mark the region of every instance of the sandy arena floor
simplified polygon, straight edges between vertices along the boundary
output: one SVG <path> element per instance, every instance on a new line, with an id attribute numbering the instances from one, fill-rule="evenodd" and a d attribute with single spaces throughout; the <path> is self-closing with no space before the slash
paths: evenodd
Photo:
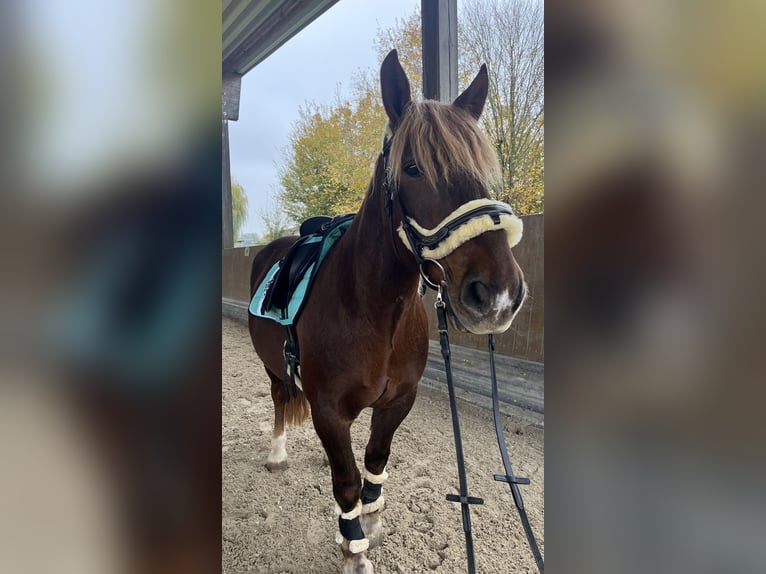
<path id="1" fill-rule="evenodd" d="M 222 347 L 223 385 L 223 498 L 222 502 L 223 572 L 228 574 L 339 573 L 342 558 L 333 538 L 337 527 L 330 474 L 321 445 L 309 420 L 300 429 L 287 428 L 289 468 L 281 473 L 269 473 L 264 465 L 270 448 L 273 415 L 268 379 L 250 343 L 246 325 L 224 318 Z M 396 434 L 388 467 L 390 477 L 384 488 L 386 506 L 382 516 L 386 535 L 382 546 L 367 553 L 377 573 L 466 573 L 465 545 L 458 504 L 445 501 L 445 494 L 457 491 L 457 474 L 447 392 L 422 386 L 413 409 Z M 473 506 L 471 513 L 478 573 L 535 573 L 536 569 L 507 486 L 491 479 L 502 468 L 490 413 L 461 401 L 459 407 L 470 495 L 485 498 L 484 506 Z M 532 486 L 522 487 L 529 518 L 544 554 L 544 474 L 543 453 L 544 431 L 507 417 L 504 424 L 509 452 L 516 474 L 531 478 Z M 365 410 L 351 429 L 360 469 L 369 427 L 369 412 Z"/>

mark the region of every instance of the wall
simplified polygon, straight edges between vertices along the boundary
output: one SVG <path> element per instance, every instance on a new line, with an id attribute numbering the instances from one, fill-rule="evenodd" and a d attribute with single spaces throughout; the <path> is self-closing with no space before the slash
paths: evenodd
<path id="1" fill-rule="evenodd" d="M 544 363 L 544 214 L 522 217 L 524 224 L 524 235 L 522 241 L 512 250 L 525 275 L 529 290 L 529 297 L 508 331 L 495 337 L 497 353 L 505 355 Z M 252 259 L 261 247 L 249 247 L 222 250 L 222 295 L 229 308 L 236 307 L 235 315 L 242 317 L 249 298 L 249 281 Z M 454 330 L 450 330 L 450 341 L 455 344 L 482 349 L 486 349 L 486 337 L 460 333 Z M 429 315 L 430 335 L 432 339 L 439 340 L 433 306 L 434 296 L 430 291 L 426 297 L 425 304 Z"/>

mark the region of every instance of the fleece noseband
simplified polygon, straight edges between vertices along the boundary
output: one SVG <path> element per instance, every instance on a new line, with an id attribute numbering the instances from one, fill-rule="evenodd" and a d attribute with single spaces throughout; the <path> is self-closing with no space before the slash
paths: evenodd
<path id="1" fill-rule="evenodd" d="M 514 246 L 520 241 L 522 234 L 522 223 L 507 204 L 489 199 L 476 199 L 461 205 L 432 229 L 424 229 L 411 216 L 405 216 L 397 231 L 405 246 L 413 253 L 417 251 L 420 258 L 437 260 L 447 256 L 468 241 L 488 231 L 505 230 L 510 247 Z"/>
<path id="2" fill-rule="evenodd" d="M 414 256 L 422 272 L 425 261 L 436 261 L 449 255 L 463 244 L 488 231 L 505 230 L 510 247 L 515 246 L 522 238 L 523 226 L 521 220 L 515 216 L 509 204 L 489 199 L 478 199 L 467 202 L 456 209 L 433 228 L 429 229 L 423 227 L 407 212 L 395 185 L 392 185 L 388 167 L 391 138 L 387 137 L 383 147 L 384 189 L 386 193 L 386 204 L 393 241 L 393 207 L 394 202 L 398 205 L 401 216 L 401 223 L 396 231 L 406 247 Z"/>

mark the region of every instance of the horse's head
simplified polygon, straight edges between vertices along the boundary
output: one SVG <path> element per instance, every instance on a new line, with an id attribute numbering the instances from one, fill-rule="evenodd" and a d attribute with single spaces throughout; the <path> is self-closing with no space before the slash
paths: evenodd
<path id="1" fill-rule="evenodd" d="M 387 191 L 393 226 L 397 226 L 400 253 L 411 252 L 427 280 L 436 285 L 446 282 L 445 296 L 456 327 L 480 334 L 501 332 L 507 329 L 526 296 L 526 288 L 521 270 L 511 252 L 511 247 L 521 239 L 521 223 L 506 204 L 492 200 L 490 193 L 501 184 L 500 167 L 495 150 L 478 125 L 488 92 L 488 76 L 484 65 L 468 88 L 451 104 L 428 101 L 415 103 L 411 99 L 409 82 L 398 60 L 396 51 L 392 51 L 383 62 L 381 70 L 382 98 L 389 122 L 384 143 L 384 161 L 387 168 Z"/>

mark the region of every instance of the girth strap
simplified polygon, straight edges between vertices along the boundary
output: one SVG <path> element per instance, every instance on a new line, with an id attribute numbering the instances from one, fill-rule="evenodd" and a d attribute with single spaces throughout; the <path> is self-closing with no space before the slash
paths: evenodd
<path id="1" fill-rule="evenodd" d="M 284 367 L 283 380 L 285 401 L 289 403 L 290 397 L 290 387 L 292 390 L 292 398 L 297 397 L 298 390 L 295 380 L 298 375 L 299 361 L 299 349 L 292 326 L 286 326 L 285 341 L 283 350 L 284 360 Z"/>

